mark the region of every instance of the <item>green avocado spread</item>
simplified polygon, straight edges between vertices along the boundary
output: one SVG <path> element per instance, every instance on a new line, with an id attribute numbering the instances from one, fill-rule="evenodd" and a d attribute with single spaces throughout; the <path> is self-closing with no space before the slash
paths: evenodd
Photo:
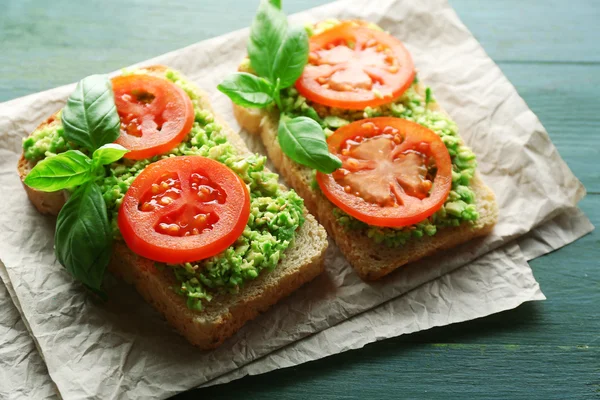
<path id="1" fill-rule="evenodd" d="M 156 264 L 157 268 L 170 270 L 180 285 L 172 289 L 186 298 L 188 307 L 200 311 L 204 302 L 209 301 L 217 291 L 236 292 L 245 281 L 256 278 L 262 270 L 272 271 L 285 256 L 284 251 L 293 243 L 296 231 L 304 222 L 304 201 L 292 190 L 282 190 L 278 182 L 278 175 L 265 170 L 265 156 L 240 154 L 228 140 L 221 127 L 215 120 L 210 111 L 202 108 L 200 101 L 191 84 L 174 71 L 167 70 L 165 76 L 188 94 L 194 106 L 195 118 L 191 132 L 179 145 L 166 154 L 150 159 L 135 161 L 123 159 L 106 167 L 106 175 L 99 183 L 106 203 L 116 239 L 121 239 L 117 224 L 117 216 L 120 205 L 127 190 L 137 176 L 147 165 L 162 158 L 186 155 L 196 155 L 212 158 L 228 166 L 241 177 L 249 188 L 251 199 L 249 221 L 243 233 L 234 244 L 218 255 L 198 262 L 180 265 Z M 32 162 L 75 148 L 65 140 L 60 118 L 56 118 L 53 122 L 35 132 L 23 142 L 25 158 Z M 124 73 L 143 73 L 143 70 L 132 70 Z"/>
<path id="2" fill-rule="evenodd" d="M 472 224 L 479 217 L 475 203 L 475 195 L 470 186 L 477 165 L 474 153 L 465 145 L 458 133 L 458 128 L 455 122 L 445 114 L 433 108 L 435 102 L 428 87 L 422 95 L 416 77 L 414 83 L 401 97 L 381 106 L 373 108 L 368 107 L 363 110 L 350 110 L 329 107 L 310 102 L 298 93 L 294 86 L 282 91 L 282 111 L 291 116 L 306 116 L 320 123 L 327 135 L 332 134 L 337 128 L 361 119 L 382 116 L 389 116 L 401 118 L 416 122 L 428 128 L 440 136 L 450 154 L 453 168 L 452 177 L 452 188 L 446 201 L 442 208 L 429 218 L 414 225 L 400 228 L 386 228 L 371 226 L 348 215 L 338 208 L 334 208 L 335 219 L 347 229 L 364 231 L 366 235 L 376 242 L 391 247 L 400 247 L 412 238 L 419 238 L 425 235 L 432 236 L 445 227 L 454 227 L 464 224 Z M 326 20 L 314 26 L 306 27 L 309 35 L 320 33 L 339 24 L 339 20 Z M 372 29 L 381 29 L 371 25 Z M 316 189 L 319 185 L 313 185 Z"/>

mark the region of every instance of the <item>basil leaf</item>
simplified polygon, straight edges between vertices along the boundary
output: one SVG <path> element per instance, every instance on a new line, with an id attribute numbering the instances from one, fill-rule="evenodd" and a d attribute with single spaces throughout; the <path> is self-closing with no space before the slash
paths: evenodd
<path id="1" fill-rule="evenodd" d="M 64 134 L 66 139 L 88 150 L 93 151 L 105 144 L 113 142 L 117 139 L 120 133 L 120 119 L 117 112 L 111 83 L 107 76 L 101 75 L 93 75 L 82 79 L 68 99 L 67 104 L 63 110 L 61 119 L 64 127 Z"/>
<path id="2" fill-rule="evenodd" d="M 52 157 L 47 158 L 39 162 L 29 173 L 23 182 L 30 187 L 40 191 L 51 192 L 73 187 L 80 185 L 92 179 L 93 173 L 92 160 L 80 151 L 76 150 L 70 150 Z"/>
<path id="3" fill-rule="evenodd" d="M 269 0 L 270 3 L 275 7 L 280 10 L 281 10 L 282 7 L 281 0 Z"/>
<path id="4" fill-rule="evenodd" d="M 120 145 L 114 143 L 106 144 L 94 151 L 92 158 L 93 162 L 95 166 L 106 165 L 117 161 L 123 157 L 129 150 Z"/>
<path id="5" fill-rule="evenodd" d="M 278 137 L 279 143 L 284 153 L 294 161 L 298 163 L 320 171 L 326 173 L 330 173 L 342 166 L 341 160 L 329 152 L 324 133 L 320 125 L 315 121 L 307 117 L 302 116 L 291 119 L 283 115 L 280 119 L 278 131 Z"/>
<path id="6" fill-rule="evenodd" d="M 284 89 L 294 84 L 302 73 L 308 61 L 309 47 L 309 39 L 305 29 L 302 27 L 295 27 L 288 30 L 283 42 L 277 53 L 274 61 L 273 72 L 274 77 L 280 79 L 280 88 Z"/>
<path id="7" fill-rule="evenodd" d="M 111 254 L 112 246 L 112 235 L 106 205 L 100 188 L 95 182 L 90 182 L 76 189 L 59 213 L 57 220 L 55 239 L 55 250 L 58 261 L 67 269 L 72 276 L 96 292 L 101 292 L 101 286 Z"/>
<path id="8" fill-rule="evenodd" d="M 225 94 L 236 104 L 246 107 L 251 107 L 264 108 L 274 101 L 272 94 L 274 89 L 271 84 L 267 80 L 248 73 L 235 73 L 227 77 L 222 83 L 216 87 Z"/>
<path id="9" fill-rule="evenodd" d="M 274 82 L 276 81 L 273 72 L 274 62 L 279 49 L 283 42 L 286 34 L 287 26 L 287 19 L 285 14 L 267 0 L 261 0 L 259 8 L 251 26 L 250 35 L 247 47 L 248 54 L 252 68 L 258 75 L 266 78 Z"/>

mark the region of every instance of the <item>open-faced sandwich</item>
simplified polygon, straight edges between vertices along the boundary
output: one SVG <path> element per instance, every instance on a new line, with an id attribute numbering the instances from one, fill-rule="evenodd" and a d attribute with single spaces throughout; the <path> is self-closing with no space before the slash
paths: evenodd
<path id="1" fill-rule="evenodd" d="M 58 215 L 54 245 L 58 261 L 77 279 L 94 292 L 103 295 L 102 284 L 106 269 L 134 284 L 143 297 L 162 313 L 173 326 L 193 344 L 205 349 L 216 347 L 250 319 L 322 272 L 323 257 L 327 244 L 325 231 L 305 209 L 302 199 L 293 191 L 280 186 L 277 175 L 265 169 L 265 157 L 249 153 L 243 141 L 213 114 L 206 96 L 178 72 L 161 66 L 126 71 L 111 80 L 104 76 L 91 76 L 81 81 L 63 109 L 43 122 L 23 143 L 23 153 L 18 170 L 31 201 L 41 213 Z"/>
<path id="2" fill-rule="evenodd" d="M 218 88 L 234 101 L 234 113 L 240 125 L 251 133 L 260 135 L 272 162 L 291 186 L 303 197 L 308 208 L 326 228 L 362 279 L 377 279 L 405 264 L 488 233 L 492 230 L 497 218 L 497 207 L 494 194 L 482 181 L 476 170 L 476 157 L 459 135 L 457 125 L 434 100 L 431 90 L 418 81 L 411 55 L 400 41 L 373 24 L 356 20 L 348 21 L 328 20 L 303 28 L 290 28 L 278 2 L 263 0 L 251 28 L 247 49 L 248 56 L 239 67 L 239 72 L 228 77 Z"/>

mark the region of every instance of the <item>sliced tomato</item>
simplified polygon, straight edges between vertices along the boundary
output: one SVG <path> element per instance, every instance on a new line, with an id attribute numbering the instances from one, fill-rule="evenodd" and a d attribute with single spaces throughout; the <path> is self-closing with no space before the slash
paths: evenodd
<path id="1" fill-rule="evenodd" d="M 450 156 L 446 147 L 438 135 L 426 128 L 416 123 L 394 117 L 381 117 L 356 121 L 340 128 L 328 139 L 329 151 L 342 159 L 342 167 L 331 174 L 317 173 L 317 181 L 322 191 L 331 202 L 350 215 L 370 225 L 386 227 L 403 227 L 422 221 L 440 209 L 448 196 L 452 181 L 452 168 Z"/>
<path id="2" fill-rule="evenodd" d="M 413 61 L 408 51 L 401 42 L 387 33 L 358 25 L 354 22 L 346 22 L 310 38 L 310 50 L 308 63 L 296 84 L 299 93 L 308 99 L 319 104 L 347 109 L 363 109 L 368 106 L 373 107 L 388 103 L 401 95 L 412 84 L 415 74 Z"/>
<path id="3" fill-rule="evenodd" d="M 140 159 L 149 158 L 167 152 L 181 142 L 191 129 L 194 121 L 194 112 L 192 103 L 188 95 L 180 88 L 170 81 L 149 75 L 134 74 L 112 78 L 112 83 L 117 110 L 121 120 L 121 134 L 115 142 L 130 150 L 124 157 L 131 159 Z"/>
<path id="4" fill-rule="evenodd" d="M 174 264 L 201 260 L 220 253 L 236 241 L 243 232 L 248 220 L 250 209 L 250 198 L 248 190 L 241 178 L 225 165 L 211 159 L 197 156 L 183 156 L 164 159 L 150 165 L 135 179 L 125 195 L 117 217 L 120 231 L 128 247 L 137 254 L 156 261 Z"/>

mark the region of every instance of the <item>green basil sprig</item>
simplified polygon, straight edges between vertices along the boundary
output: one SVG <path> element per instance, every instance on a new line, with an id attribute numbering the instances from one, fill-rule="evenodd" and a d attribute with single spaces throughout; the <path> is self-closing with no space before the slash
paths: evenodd
<path id="1" fill-rule="evenodd" d="M 217 87 L 235 103 L 244 107 L 261 108 L 270 107 L 274 102 L 282 112 L 280 93 L 282 89 L 292 86 L 301 75 L 308 60 L 309 40 L 305 29 L 300 27 L 288 28 L 287 19 L 281 8 L 281 0 L 262 0 L 251 27 L 247 50 L 251 66 L 258 76 L 246 73 L 236 73 L 229 76 Z M 282 113 L 278 129 L 279 142 L 284 153 L 296 162 L 329 174 L 341 166 L 341 161 L 335 156 L 329 153 L 324 132 L 321 126 L 305 117 L 290 118 Z"/>
<path id="2" fill-rule="evenodd" d="M 36 164 L 23 182 L 34 189 L 49 192 L 67 189 L 73 191 L 58 215 L 55 238 L 55 251 L 58 261 L 75 277 L 96 293 L 104 296 L 101 287 L 110 257 L 112 245 L 112 237 L 106 204 L 96 181 L 105 176 L 105 166 L 122 158 L 129 151 L 121 146 L 113 143 L 120 134 L 120 119 L 116 109 L 111 83 L 107 76 L 93 75 L 80 81 L 74 93 L 70 96 L 62 114 L 65 138 L 90 152 L 91 157 L 78 150 L 70 150 L 45 159 Z"/>

